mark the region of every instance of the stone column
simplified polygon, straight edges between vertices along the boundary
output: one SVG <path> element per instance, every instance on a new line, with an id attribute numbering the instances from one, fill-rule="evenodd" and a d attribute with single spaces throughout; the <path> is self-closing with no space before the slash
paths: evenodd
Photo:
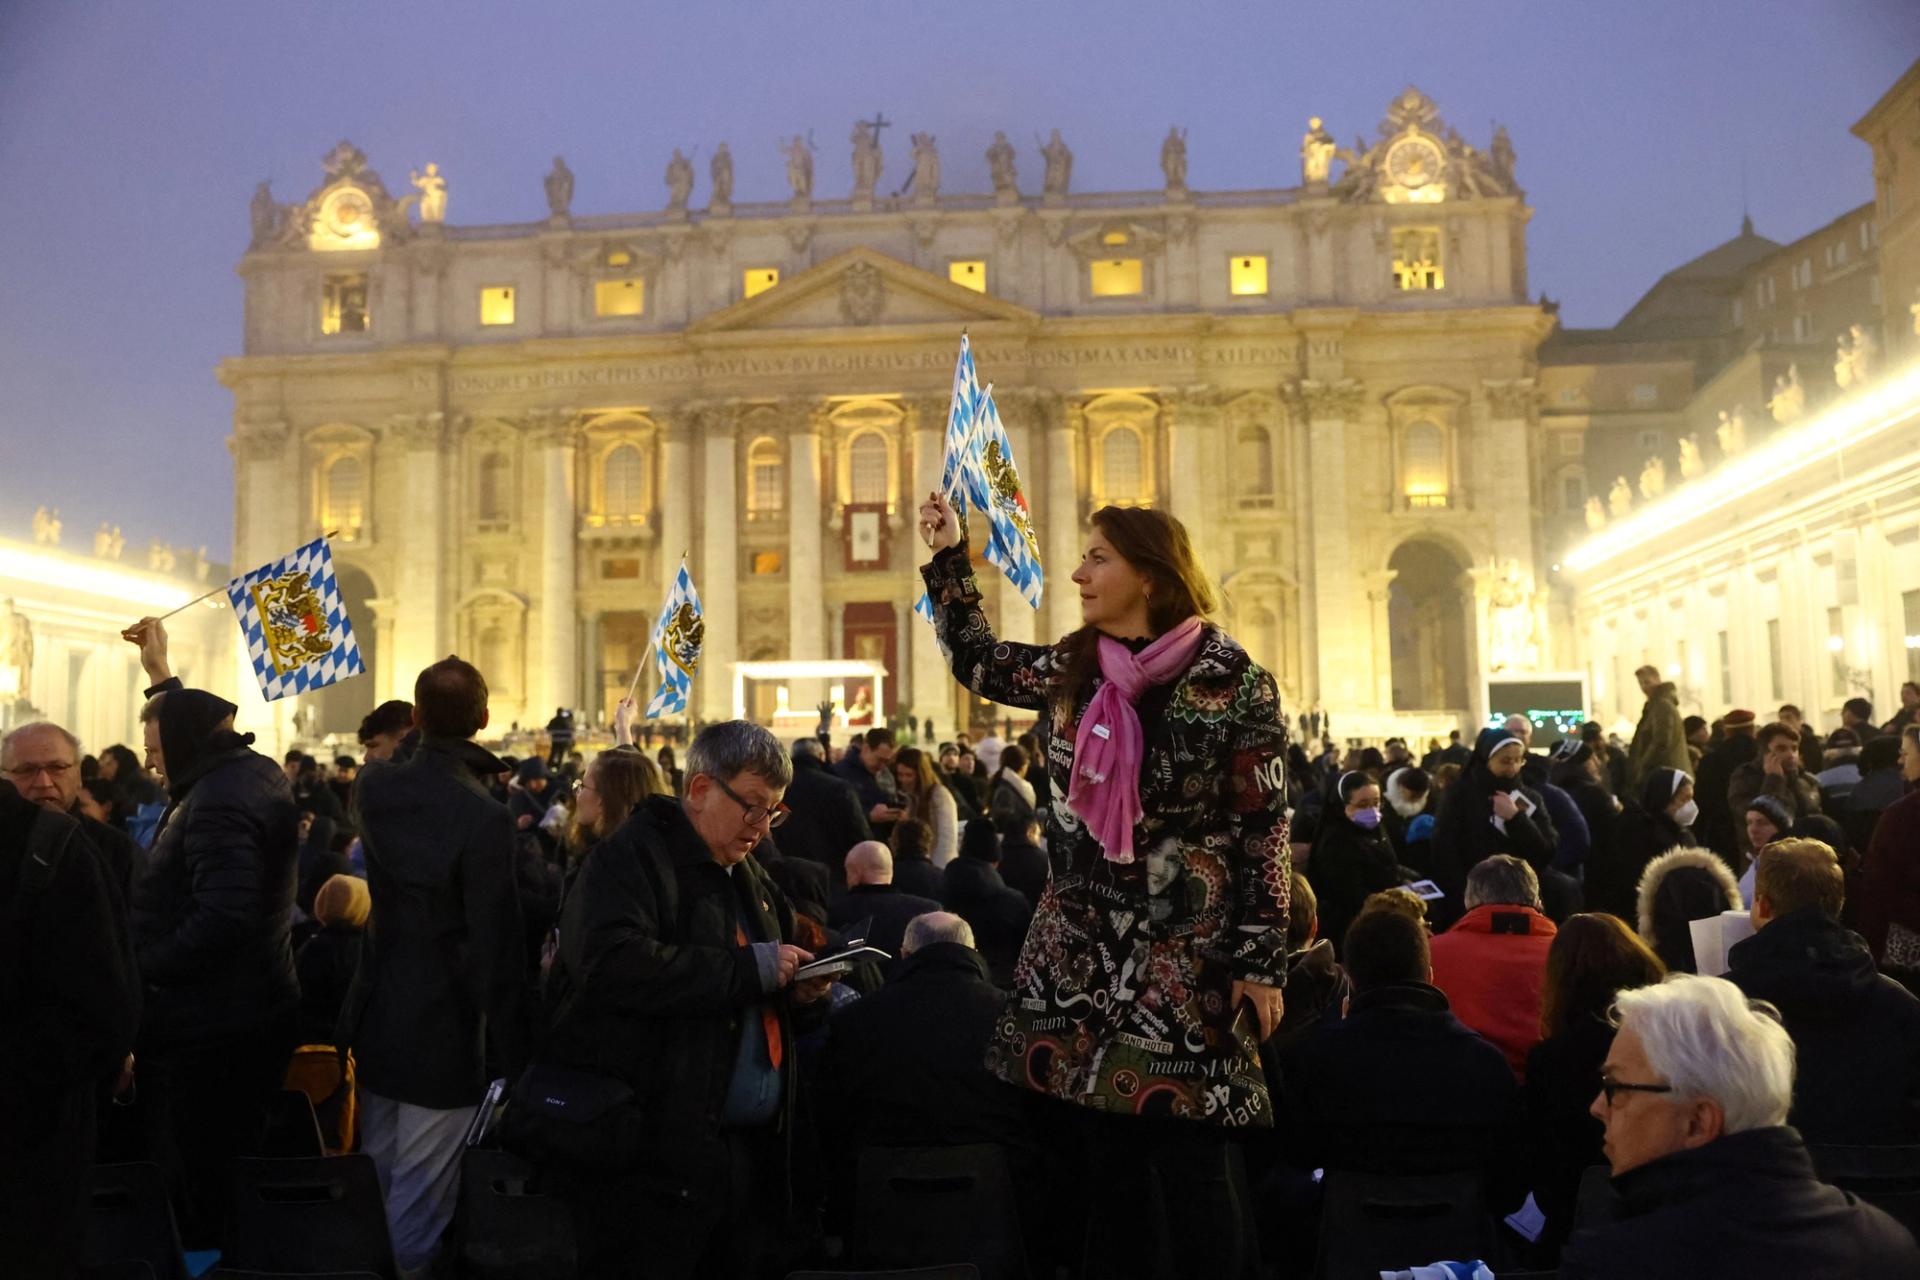
<path id="1" fill-rule="evenodd" d="M 1517 560 L 1524 574 L 1539 582 L 1534 556 L 1535 492 L 1530 425 L 1536 417 L 1539 394 L 1532 378 L 1483 382 L 1486 428 L 1483 438 L 1491 482 L 1475 495 L 1476 506 L 1490 515 L 1496 557 Z M 1542 636 L 1542 652 L 1548 651 Z"/>
<path id="2" fill-rule="evenodd" d="M 1357 587 L 1348 502 L 1348 468 L 1345 453 L 1346 420 L 1358 411 L 1362 396 L 1361 384 L 1351 378 L 1329 383 L 1305 378 L 1296 385 L 1296 408 L 1309 419 L 1309 466 L 1314 507 L 1311 529 L 1313 581 L 1310 634 L 1315 637 L 1317 701 L 1336 723 L 1371 699 L 1363 691 L 1369 683 L 1364 659 L 1369 643 L 1363 631 L 1370 623 Z"/>
<path id="3" fill-rule="evenodd" d="M 708 408 L 698 414 L 697 425 L 704 439 L 703 512 L 699 584 L 705 617 L 704 653 L 695 680 L 695 704 L 700 718 L 712 721 L 732 717 L 732 664 L 738 660 L 738 523 L 743 508 L 736 496 L 737 474 L 734 412 L 730 409 Z"/>
<path id="4" fill-rule="evenodd" d="M 1048 417 L 1045 480 L 1046 503 L 1039 516 L 1047 558 L 1049 631 L 1055 639 L 1081 626 L 1078 594 L 1070 577 L 1079 564 L 1084 520 L 1076 474 L 1077 445 L 1085 436 L 1085 414 L 1078 404 L 1056 400 Z"/>
<path id="5" fill-rule="evenodd" d="M 579 428 L 570 415 L 552 411 L 536 415 L 531 435 L 540 459 L 542 484 L 541 527 L 538 562 L 538 595 L 534 610 L 537 621 L 534 676 L 529 682 L 534 700 L 527 709 L 529 718 L 543 723 L 558 707 L 579 705 L 579 684 L 576 668 L 578 626 L 575 599 L 575 542 L 578 528 L 573 473 Z"/>
<path id="6" fill-rule="evenodd" d="M 401 546 L 396 584 L 391 587 L 393 598 L 391 637 L 382 636 L 381 655 L 386 671 L 378 674 L 383 698 L 409 697 L 414 680 L 422 669 L 446 655 L 442 632 L 441 587 L 443 580 L 443 528 L 445 415 L 436 412 L 394 417 L 391 429 L 405 450 L 406 517 L 401 523 Z"/>
<path id="7" fill-rule="evenodd" d="M 1210 512 L 1218 512 L 1231 480 L 1215 466 L 1220 416 L 1217 394 L 1209 387 L 1196 387 L 1170 399 L 1168 418 L 1168 489 L 1170 513 L 1185 526 L 1195 550 L 1207 572 L 1218 574 L 1223 566 L 1215 560 Z"/>
<path id="8" fill-rule="evenodd" d="M 795 660 L 819 660 L 827 658 L 824 599 L 823 524 L 823 490 L 820 445 L 825 426 L 825 407 L 792 406 L 788 439 L 788 560 L 789 658 Z M 789 686 L 790 707 L 811 710 L 824 696 L 825 682 L 817 680 L 791 682 Z"/>
<path id="9" fill-rule="evenodd" d="M 691 504 L 694 491 L 689 433 L 688 410 L 680 407 L 662 420 L 656 487 L 660 505 L 659 541 L 661 600 L 670 588 L 682 556 L 691 552 Z"/>
<path id="10" fill-rule="evenodd" d="M 1398 572 L 1388 569 L 1365 575 L 1364 582 L 1369 606 L 1368 613 L 1371 629 L 1370 655 L 1372 668 L 1371 693 L 1373 708 L 1378 714 L 1382 725 L 1390 723 L 1394 708 L 1390 610 L 1390 587 Z"/>
<path id="11" fill-rule="evenodd" d="M 912 491 L 907 512 L 911 548 L 907 558 L 910 567 L 903 586 L 910 609 L 925 588 L 920 569 L 931 557 L 920 537 L 918 509 L 927 494 L 939 489 L 944 459 L 944 435 L 947 407 L 945 399 L 925 397 L 908 402 L 907 411 L 912 444 Z M 956 727 L 953 680 L 932 626 L 917 614 L 909 614 L 905 624 L 907 678 L 911 681 L 905 701 L 916 718 L 932 718 L 936 742 L 951 739 Z"/>

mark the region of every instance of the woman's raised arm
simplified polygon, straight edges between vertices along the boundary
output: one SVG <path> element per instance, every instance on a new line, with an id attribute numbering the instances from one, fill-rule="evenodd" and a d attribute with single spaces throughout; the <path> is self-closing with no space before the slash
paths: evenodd
<path id="1" fill-rule="evenodd" d="M 936 638 L 956 679 L 978 695 L 1004 705 L 1040 712 L 1047 705 L 1052 681 L 1057 674 L 1057 654 L 1052 646 L 998 641 L 980 604 L 981 595 L 957 518 L 943 495 L 935 493 L 920 507 L 919 529 L 934 558 L 921 569 L 933 610 Z"/>

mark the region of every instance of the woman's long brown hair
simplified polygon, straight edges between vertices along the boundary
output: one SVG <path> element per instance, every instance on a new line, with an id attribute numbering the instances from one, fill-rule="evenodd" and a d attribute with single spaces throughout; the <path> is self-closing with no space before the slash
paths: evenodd
<path id="1" fill-rule="evenodd" d="M 912 771 L 915 782 L 911 792 L 906 798 L 908 802 L 908 816 L 931 821 L 932 791 L 941 786 L 931 760 L 926 753 L 917 748 L 907 747 L 897 752 L 892 763 L 894 769 L 906 768 Z"/>
<path id="2" fill-rule="evenodd" d="M 1179 520 L 1157 509 L 1106 505 L 1095 512 L 1090 521 L 1128 565 L 1148 579 L 1148 623 L 1155 639 L 1191 617 L 1207 618 L 1216 607 L 1215 591 L 1193 548 L 1188 532 Z M 1063 693 L 1073 704 L 1098 670 L 1098 628 L 1083 626 L 1063 639 L 1061 645 L 1067 655 Z"/>
<path id="3" fill-rule="evenodd" d="M 640 803 L 651 795 L 671 794 L 661 770 L 643 754 L 630 748 L 619 748 L 600 752 L 588 767 L 586 775 L 600 794 L 602 819 L 592 826 L 574 821 L 572 840 L 576 852 L 610 835 L 622 825 Z"/>
<path id="4" fill-rule="evenodd" d="M 1583 913 L 1570 916 L 1559 928 L 1548 952 L 1543 984 L 1540 1028 L 1543 1039 L 1569 1029 L 1576 1018 L 1585 1015 L 1604 1016 L 1620 990 L 1652 985 L 1665 979 L 1665 965 L 1626 923 L 1608 913 Z"/>

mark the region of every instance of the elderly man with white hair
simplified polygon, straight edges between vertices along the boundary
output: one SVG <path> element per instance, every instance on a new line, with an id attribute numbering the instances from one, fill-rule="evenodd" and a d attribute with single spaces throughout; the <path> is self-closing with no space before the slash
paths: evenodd
<path id="1" fill-rule="evenodd" d="M 1888 1215 L 1819 1180 L 1800 1136 L 1785 1124 L 1792 1097 L 1795 1048 L 1770 1005 L 1750 999 L 1723 979 L 1675 973 L 1662 985 L 1621 992 L 1615 1006 L 1619 1029 L 1606 1058 L 1591 1112 L 1605 1124 L 1605 1149 L 1620 1202 L 1616 1223 L 1575 1233 L 1561 1256 L 1561 1277 L 1681 1278 L 1771 1276 L 1888 1280 L 1920 1274 L 1920 1250 L 1907 1230 Z"/>

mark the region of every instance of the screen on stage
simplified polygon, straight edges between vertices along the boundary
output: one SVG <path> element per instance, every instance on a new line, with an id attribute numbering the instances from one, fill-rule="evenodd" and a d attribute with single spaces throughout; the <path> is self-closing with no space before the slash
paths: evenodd
<path id="1" fill-rule="evenodd" d="M 1537 751 L 1549 748 L 1564 738 L 1573 735 L 1581 723 L 1590 718 L 1587 708 L 1586 685 L 1583 676 L 1573 675 L 1563 677 L 1541 676 L 1510 679 L 1493 678 L 1487 682 L 1488 726 L 1499 726 L 1510 714 L 1524 715 L 1533 725 L 1532 748 Z"/>

